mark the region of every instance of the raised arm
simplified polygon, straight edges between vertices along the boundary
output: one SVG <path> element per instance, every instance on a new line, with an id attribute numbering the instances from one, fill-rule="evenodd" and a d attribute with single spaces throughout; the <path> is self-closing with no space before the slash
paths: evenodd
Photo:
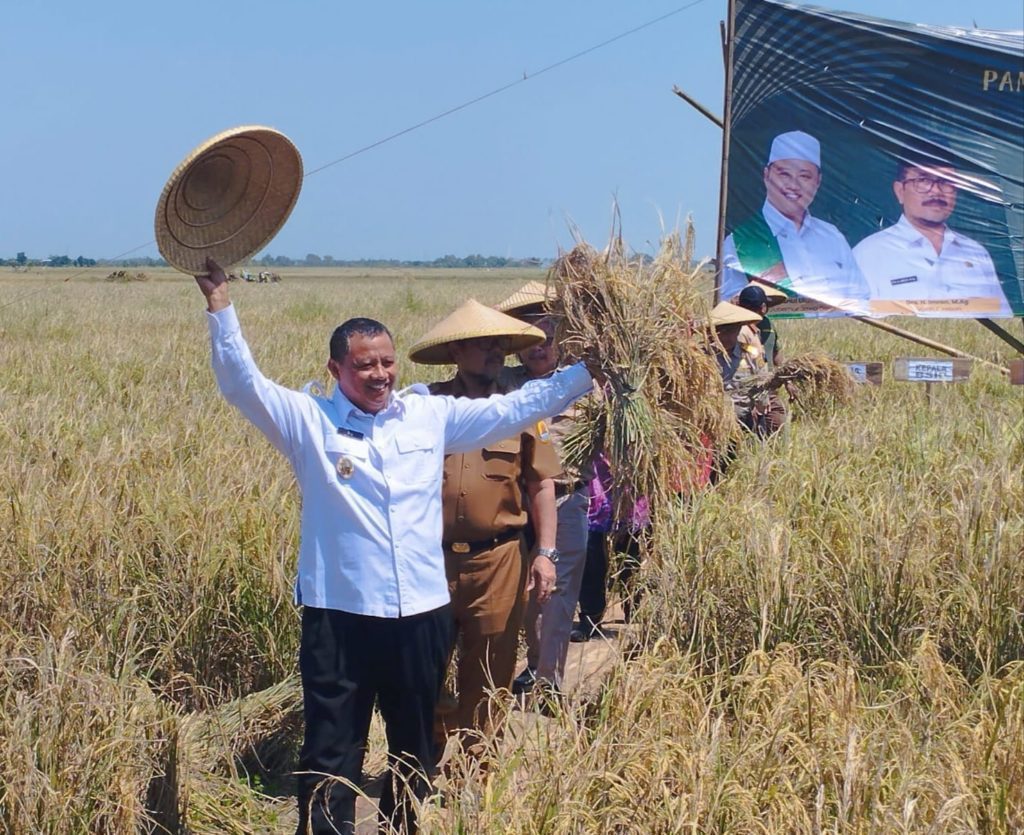
<path id="1" fill-rule="evenodd" d="M 561 370 L 546 379 L 530 381 L 521 388 L 508 394 L 479 399 L 446 397 L 445 453 L 469 452 L 522 431 L 538 420 L 560 413 L 576 400 L 591 391 L 594 381 L 583 362 Z"/>
<path id="2" fill-rule="evenodd" d="M 195 276 L 195 280 L 206 299 L 212 351 L 212 365 L 218 385 L 226 400 L 239 409 L 270 441 L 274 446 L 294 463 L 293 452 L 301 423 L 299 417 L 303 408 L 309 408 L 305 396 L 270 381 L 260 372 L 242 335 L 236 314 L 228 296 L 227 278 L 222 268 L 208 257 L 206 264 L 209 273 Z"/>

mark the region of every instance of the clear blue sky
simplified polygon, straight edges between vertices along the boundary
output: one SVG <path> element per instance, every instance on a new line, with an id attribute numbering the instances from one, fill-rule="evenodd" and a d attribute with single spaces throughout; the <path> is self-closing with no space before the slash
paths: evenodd
<path id="1" fill-rule="evenodd" d="M 0 138 L 4 196 L 0 203 L 0 257 L 53 255 L 111 257 L 151 240 L 154 205 L 167 175 L 191 148 L 219 130 L 246 122 L 272 125 L 290 136 L 303 154 L 307 170 L 682 6 L 684 0 L 552 0 L 350 3 L 325 0 L 144 3 L 115 0 L 33 3 L 8 0 L 0 5 L 4 120 Z M 266 251 L 300 257 L 310 252 L 342 258 L 383 257 L 428 260 L 446 253 L 550 257 L 571 241 L 570 220 L 595 244 L 606 239 L 613 196 L 618 198 L 628 242 L 641 251 L 657 240 L 662 221 L 669 227 L 692 211 L 701 253 L 713 252 L 720 148 L 720 131 L 670 92 L 675 83 L 720 113 L 723 75 L 718 23 L 725 13 L 725 0 L 698 0 L 694 6 L 649 28 L 473 107 L 308 178 L 291 219 Z M 1024 9 L 1018 0 L 992 0 L 971 4 L 956 0 L 842 0 L 836 8 L 915 21 L 1003 29 L 1024 29 Z M 156 255 L 155 244 L 138 253 Z"/>

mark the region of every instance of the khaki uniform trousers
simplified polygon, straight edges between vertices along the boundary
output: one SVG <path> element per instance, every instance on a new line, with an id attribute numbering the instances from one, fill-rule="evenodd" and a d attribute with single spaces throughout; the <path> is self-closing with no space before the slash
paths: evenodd
<path id="1" fill-rule="evenodd" d="M 526 546 L 521 537 L 486 550 L 464 555 L 445 550 L 446 570 L 456 637 L 461 640 L 457 673 L 458 703 L 438 709 L 434 735 L 441 750 L 446 737 L 460 731 L 463 748 L 471 748 L 490 732 L 488 689 L 510 688 L 514 673 L 519 631 L 525 603 L 525 586 L 528 574 Z"/>
<path id="2" fill-rule="evenodd" d="M 556 566 L 556 586 L 548 600 L 542 607 L 537 603 L 535 594 L 531 594 L 527 607 L 524 625 L 527 643 L 527 665 L 535 670 L 536 677 L 561 688 L 574 615 L 580 592 L 587 552 L 589 494 L 584 486 L 560 500 L 557 509 L 557 530 L 556 547 L 560 558 Z"/>

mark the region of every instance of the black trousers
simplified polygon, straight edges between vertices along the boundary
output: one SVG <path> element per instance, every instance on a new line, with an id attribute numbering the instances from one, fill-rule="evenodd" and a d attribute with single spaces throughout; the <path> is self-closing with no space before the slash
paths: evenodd
<path id="1" fill-rule="evenodd" d="M 304 703 L 305 732 L 299 765 L 298 776 L 299 834 L 354 833 L 356 790 L 360 783 L 372 711 L 376 700 L 387 730 L 389 770 L 379 801 L 381 828 L 389 824 L 402 832 L 417 832 L 412 799 L 426 797 L 437 764 L 432 724 L 453 637 L 451 611 L 448 605 L 432 611 L 398 619 L 364 616 L 333 610 L 307 607 L 303 608 L 300 663 Z M 338 776 L 349 782 L 325 780 L 325 775 Z"/>
<path id="2" fill-rule="evenodd" d="M 621 558 L 621 566 L 617 574 L 617 578 L 621 588 L 623 596 L 622 602 L 625 623 L 630 623 L 641 598 L 642 590 L 634 580 L 641 566 L 643 555 L 641 548 L 641 533 L 620 532 L 614 537 L 612 545 L 614 552 Z"/>
<path id="3" fill-rule="evenodd" d="M 606 607 L 607 571 L 608 567 L 607 540 L 609 535 L 601 531 L 590 530 L 588 534 L 587 549 L 579 598 L 580 621 L 583 628 L 593 628 L 602 621 Z"/>

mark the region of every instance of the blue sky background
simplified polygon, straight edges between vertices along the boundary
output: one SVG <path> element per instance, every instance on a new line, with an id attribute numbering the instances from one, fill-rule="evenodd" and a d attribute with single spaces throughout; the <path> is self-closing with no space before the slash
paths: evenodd
<path id="1" fill-rule="evenodd" d="M 521 0 L 517 2 L 342 3 L 323 0 L 157 3 L 8 0 L 0 5 L 0 89 L 2 93 L 0 255 L 111 257 L 152 240 L 152 212 L 166 177 L 194 145 L 225 128 L 246 123 L 269 124 L 291 136 L 309 170 L 684 5 L 681 0 L 626 3 L 607 0 Z M 725 0 L 700 1 L 653 26 L 479 104 L 308 178 L 291 219 L 266 251 L 300 258 L 310 252 L 342 259 L 371 258 L 432 259 L 447 253 L 551 257 L 571 242 L 570 221 L 594 244 L 607 239 L 613 198 L 619 200 L 626 239 L 638 250 L 653 249 L 662 229 L 693 213 L 701 254 L 713 254 L 721 132 L 670 92 L 675 83 L 720 113 L 723 75 L 718 23 L 725 15 Z M 1024 28 L 1024 6 L 1017 0 L 967 4 L 959 0 L 843 0 L 835 8 L 920 22 L 1019 30 Z M 157 255 L 154 243 L 137 254 Z"/>

